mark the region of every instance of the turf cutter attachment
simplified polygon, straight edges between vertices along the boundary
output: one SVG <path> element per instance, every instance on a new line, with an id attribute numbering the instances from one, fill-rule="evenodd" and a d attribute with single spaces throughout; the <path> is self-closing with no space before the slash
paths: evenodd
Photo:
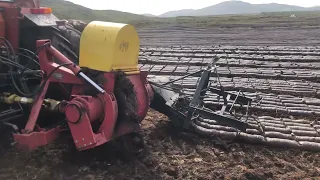
<path id="1" fill-rule="evenodd" d="M 232 127 L 237 129 L 240 131 L 245 131 L 249 125 L 246 121 L 248 120 L 248 112 L 251 105 L 252 99 L 245 97 L 240 91 L 235 94 L 225 91 L 221 85 L 216 66 L 209 65 L 207 68 L 191 74 L 170 81 L 168 78 L 158 77 L 151 78 L 150 83 L 154 90 L 155 95 L 151 107 L 160 112 L 165 113 L 175 125 L 184 129 L 189 129 L 192 127 L 202 131 L 206 130 L 203 126 L 199 126 L 199 123 L 216 124 Z M 173 83 L 180 81 L 188 77 L 202 75 L 196 86 L 196 90 L 191 92 L 181 91 L 182 88 L 173 86 Z M 207 103 L 210 104 L 210 102 L 204 103 L 204 98 L 208 96 L 208 91 L 211 96 L 217 95 L 219 100 L 219 98 L 224 100 L 221 107 L 215 107 L 215 110 L 207 107 Z M 216 82 L 220 85 L 218 88 L 214 88 L 210 79 L 211 75 L 216 75 Z M 242 113 L 236 113 L 236 106 L 241 109 Z"/>

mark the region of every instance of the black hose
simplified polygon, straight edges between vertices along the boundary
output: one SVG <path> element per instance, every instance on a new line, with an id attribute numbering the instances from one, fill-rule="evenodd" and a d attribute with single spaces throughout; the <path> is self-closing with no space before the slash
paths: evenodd
<path id="1" fill-rule="evenodd" d="M 34 92 L 30 93 L 25 93 L 20 90 L 16 85 L 17 84 L 14 84 L 15 88 L 19 91 L 19 93 L 26 97 L 31 97 L 35 95 L 40 91 L 42 90 L 42 89 L 49 79 L 53 74 L 56 71 L 62 67 L 69 66 L 67 65 L 71 65 L 74 63 L 65 63 L 63 64 L 62 64 L 58 66 L 54 69 L 53 70 L 50 74 L 47 74 L 49 75 L 45 77 L 45 79 L 42 84 L 40 84 L 36 90 Z"/>
<path id="2" fill-rule="evenodd" d="M 31 58 L 29 58 L 33 60 L 36 56 L 37 57 L 39 52 L 44 48 L 51 45 L 50 44 L 49 42 L 47 43 L 46 43 L 43 45 L 39 47 L 38 48 Z M 22 75 L 23 75 L 25 71 L 28 67 L 30 63 L 30 61 L 27 61 L 29 62 L 25 65 L 24 69 L 19 73 Z"/>
<path id="3" fill-rule="evenodd" d="M 2 56 L 0 56 L 0 61 L 5 64 L 17 67 L 18 68 L 22 69 L 25 68 L 21 65 L 15 62 L 14 62 L 7 58 Z M 29 68 L 28 70 L 30 70 Z M 5 60 L 7 61 L 4 61 Z"/>
<path id="4" fill-rule="evenodd" d="M 17 57 L 13 48 L 10 42 L 6 39 L 2 37 L 0 37 L 0 39 L 4 41 L 4 44 L 7 50 L 8 55 L 8 59 L 11 59 L 9 58 L 13 57 L 12 61 L 16 63 L 18 63 Z M 11 75 L 12 82 L 17 88 L 16 83 L 13 76 L 13 67 L 11 66 L 9 66 L 10 75 Z M 28 86 L 23 82 L 21 78 L 19 78 L 20 84 L 23 87 L 24 91 L 29 91 Z M 9 46 L 12 54 L 10 54 L 8 46 Z"/>
<path id="5" fill-rule="evenodd" d="M 29 93 L 30 91 L 27 85 L 22 78 L 20 78 L 19 79 L 20 84 L 23 90 L 23 91 L 19 88 L 17 83 L 16 83 L 13 70 L 13 66 L 15 66 L 17 68 L 21 69 L 21 72 L 19 73 L 20 77 L 24 77 L 23 76 L 26 70 L 30 70 L 29 69 L 28 67 L 31 61 L 35 62 L 38 66 L 40 64 L 35 60 L 34 59 L 39 57 L 37 55 L 39 51 L 48 45 L 50 44 L 48 43 L 46 43 L 42 46 L 38 48 L 36 53 L 34 53 L 26 49 L 20 48 L 18 49 L 20 49 L 28 53 L 28 52 L 32 54 L 32 58 L 27 55 L 19 54 L 21 55 L 28 58 L 29 61 L 28 62 L 25 66 L 23 66 L 20 64 L 19 63 L 15 52 L 12 46 L 8 40 L 2 37 L 0 37 L 0 39 L 4 41 L 3 44 L 6 49 L 8 58 L 7 58 L 0 56 L 0 57 L 2 60 L 1 62 L 9 66 L 9 70 L 13 86 L 21 95 L 30 96 L 31 96 L 35 95 L 38 90 L 32 93 Z M 7 60 L 8 61 L 3 61 L 3 60 Z"/>
<path id="6" fill-rule="evenodd" d="M 22 54 L 23 53 L 19 53 L 17 54 L 27 58 L 35 63 L 35 64 L 40 65 L 38 61 L 34 59 L 33 59 L 28 55 L 30 54 L 26 55 Z M 18 50 L 22 50 L 27 53 L 30 53 L 33 57 L 35 54 L 35 58 L 36 56 L 38 60 L 39 59 L 37 55 L 38 54 L 36 54 L 33 52 L 27 49 L 22 48 L 18 48 Z"/>
<path id="7" fill-rule="evenodd" d="M 14 57 L 15 57 L 15 52 L 10 42 L 6 39 L 2 37 L 0 37 L 0 39 L 4 41 L 4 43 L 7 48 L 7 50 L 9 50 L 8 48 L 8 44 L 9 46 Z M 9 54 L 9 51 L 8 52 Z"/>

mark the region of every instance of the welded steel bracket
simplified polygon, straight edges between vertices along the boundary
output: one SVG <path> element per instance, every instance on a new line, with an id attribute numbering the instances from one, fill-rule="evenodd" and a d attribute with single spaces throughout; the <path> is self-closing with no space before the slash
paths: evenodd
<path id="1" fill-rule="evenodd" d="M 220 89 L 210 87 L 210 78 L 212 73 L 212 69 L 214 69 L 218 78 L 219 78 L 216 69 L 216 67 L 212 68 L 209 65 L 208 68 L 203 71 L 195 92 L 191 101 L 189 107 L 186 120 L 183 128 L 188 128 L 195 117 L 199 116 L 205 118 L 216 120 L 219 124 L 233 127 L 243 131 L 248 127 L 247 123 L 236 118 L 232 117 L 230 113 L 235 103 L 251 105 L 252 99 L 248 98 L 239 94 L 241 93 L 235 94 L 224 91 L 223 86 L 220 86 Z M 208 90 L 218 95 L 223 97 L 224 102 L 222 107 L 219 112 L 215 112 L 209 109 L 204 107 L 203 103 L 203 99 L 205 96 Z M 226 111 L 228 104 L 229 99 L 234 101 L 229 109 L 229 114 L 226 114 Z M 246 116 L 248 116 L 248 108 L 247 106 Z"/>
<path id="2" fill-rule="evenodd" d="M 175 80 L 159 85 L 159 84 L 150 82 L 151 85 L 153 85 L 155 92 L 158 93 L 159 99 L 165 102 L 166 106 L 160 105 L 160 100 L 153 103 L 155 109 L 165 114 L 176 124 L 184 129 L 189 129 L 194 119 L 198 118 L 198 117 L 210 119 L 217 121 L 219 124 L 228 126 L 236 128 L 243 131 L 248 127 L 248 124 L 240 118 L 236 117 L 236 113 L 231 111 L 235 109 L 234 108 L 235 104 L 240 104 L 240 106 L 246 105 L 245 111 L 246 121 L 248 118 L 248 114 L 249 106 L 251 106 L 252 99 L 245 97 L 240 91 L 236 94 L 231 93 L 224 90 L 220 83 L 220 88 L 215 88 L 211 87 L 210 79 L 213 69 L 219 82 L 220 82 L 219 78 L 217 71 L 216 66 L 209 65 L 206 69 L 187 75 Z M 171 87 L 171 92 L 175 92 L 176 94 L 180 94 L 179 98 L 176 99 L 175 103 L 168 104 L 169 100 L 164 94 L 168 94 L 170 92 L 170 88 L 165 86 L 176 81 L 200 73 L 201 73 L 201 77 L 196 89 L 191 99 L 181 95 L 180 92 L 175 90 Z M 215 94 L 223 98 L 223 104 L 220 111 L 216 112 L 206 107 L 205 106 L 203 101 L 208 91 Z M 227 102 L 232 101 L 231 107 Z"/>

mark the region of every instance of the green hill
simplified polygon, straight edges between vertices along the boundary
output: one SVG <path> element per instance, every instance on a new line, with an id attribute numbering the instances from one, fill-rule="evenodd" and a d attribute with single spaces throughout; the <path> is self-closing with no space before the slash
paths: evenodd
<path id="1" fill-rule="evenodd" d="M 87 22 L 95 20 L 107 21 L 125 23 L 131 23 L 135 21 L 149 20 L 152 18 L 146 16 L 129 13 L 119 11 L 109 10 L 94 10 L 81 6 L 68 1 L 62 0 L 40 0 L 40 5 L 42 6 L 51 7 L 53 11 L 53 12 L 58 18 L 63 19 L 77 19 L 82 20 Z"/>

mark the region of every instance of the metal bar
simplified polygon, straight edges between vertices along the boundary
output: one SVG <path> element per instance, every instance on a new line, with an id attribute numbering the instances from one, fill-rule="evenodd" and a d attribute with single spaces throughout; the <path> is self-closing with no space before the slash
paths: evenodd
<path id="1" fill-rule="evenodd" d="M 103 94 L 104 92 L 105 94 L 105 90 L 103 89 L 97 84 L 93 81 L 87 76 L 82 72 L 80 72 L 79 75 L 83 78 L 89 83 L 93 86 L 100 92 Z"/>
<path id="2" fill-rule="evenodd" d="M 19 114 L 7 117 L 1 118 L 0 123 L 2 123 L 10 121 L 24 116 L 24 114 L 20 113 L 22 114 Z"/>
<path id="3" fill-rule="evenodd" d="M 170 81 L 166 83 L 162 84 L 164 86 L 172 83 L 178 81 L 187 77 L 189 77 L 195 75 L 204 71 L 205 70 L 202 70 L 198 71 L 194 73 L 189 74 L 174 80 Z"/>
<path id="4" fill-rule="evenodd" d="M 0 114 L 0 123 L 2 123 L 8 121 L 13 120 L 17 118 L 22 117 L 24 115 L 22 107 L 19 104 L 18 107 L 13 109 L 14 108 L 11 108 L 7 110 L 2 111 Z"/>
<path id="5" fill-rule="evenodd" d="M 201 78 L 194 95 L 190 103 L 191 105 L 196 106 L 199 104 L 200 96 L 205 94 L 206 93 L 202 91 L 206 88 L 207 88 L 208 82 L 209 76 L 210 78 L 211 71 L 205 70 L 204 70 L 202 74 Z"/>
<path id="6" fill-rule="evenodd" d="M 251 106 L 251 102 L 248 102 L 246 110 L 246 122 L 248 120 L 249 116 L 249 106 Z"/>
<path id="7" fill-rule="evenodd" d="M 233 127 L 238 129 L 242 131 L 245 131 L 248 127 L 249 125 L 247 123 L 234 119 L 221 115 L 217 114 L 212 111 L 211 111 L 204 109 L 200 109 L 196 107 L 190 107 L 194 109 L 196 113 L 197 113 L 203 118 L 213 119 L 219 122 L 220 125 L 224 125 Z"/>
<path id="8" fill-rule="evenodd" d="M 190 107 L 198 107 L 201 95 L 205 95 L 205 93 L 207 93 L 202 91 L 207 88 L 208 85 L 211 72 L 211 70 L 204 70 L 202 73 L 200 81 L 198 84 L 197 88 L 189 105 L 189 106 L 187 114 L 187 118 L 183 125 L 185 128 L 189 126 L 191 122 L 191 121 L 194 111 L 192 111 L 191 112 Z"/>
<path id="9" fill-rule="evenodd" d="M 61 64 L 66 64 L 70 63 L 71 64 L 67 66 L 65 66 L 69 69 L 76 75 L 81 71 L 80 67 L 77 65 L 71 63 L 74 63 L 62 54 L 62 53 L 52 46 L 46 48 L 49 53 L 53 56 L 57 58 L 57 60 L 61 62 Z"/>
<path id="10" fill-rule="evenodd" d="M 223 90 L 223 86 L 222 86 L 218 72 L 216 66 L 214 66 L 214 71 L 215 73 L 220 86 L 220 90 L 222 91 Z"/>
<path id="11" fill-rule="evenodd" d="M 231 95 L 231 99 L 235 99 L 237 96 L 236 94 L 231 93 L 219 90 L 220 89 L 212 88 L 210 86 L 209 90 L 213 93 L 217 94 L 221 96 L 227 96 L 225 95 L 229 94 Z M 240 103 L 247 104 L 248 102 L 252 102 L 252 99 L 242 96 L 238 96 L 237 100 L 237 102 L 242 102 Z"/>
<path id="12" fill-rule="evenodd" d="M 224 102 L 224 104 L 222 108 L 221 109 L 220 114 L 223 115 L 223 113 L 224 113 L 226 108 L 228 104 L 228 102 L 230 99 L 231 95 L 229 94 L 228 94 Z"/>
<path id="13" fill-rule="evenodd" d="M 44 101 L 44 98 L 47 92 L 50 81 L 42 81 L 41 84 L 44 83 L 45 83 L 42 91 L 39 92 L 34 100 L 34 103 L 32 109 L 27 123 L 25 127 L 25 133 L 28 133 L 33 131 L 35 127 L 37 121 L 41 108 Z"/>
<path id="14" fill-rule="evenodd" d="M 231 106 L 229 110 L 229 113 L 231 111 L 234 105 L 237 100 L 238 96 L 239 96 L 241 91 L 239 91 L 236 97 Z M 248 103 L 249 103 L 249 102 L 248 101 Z"/>
<path id="15" fill-rule="evenodd" d="M 15 94 L 7 94 L 9 95 L 0 96 L 0 101 L 1 103 L 10 104 L 24 104 L 29 105 L 34 103 L 34 99 L 25 97 L 22 97 Z M 51 99 L 44 99 L 44 103 L 43 103 L 42 107 L 51 111 L 59 111 L 59 109 L 63 103 L 60 103 L 62 102 Z M 0 117 L 1 119 L 1 114 L 7 112 L 5 111 L 4 111 L 0 113 Z M 66 101 L 62 101 L 66 103 L 68 102 Z M 8 111 L 10 111 L 9 109 Z"/>
<path id="16" fill-rule="evenodd" d="M 20 108 L 19 110 L 15 109 L 10 109 L 12 110 L 8 110 L 1 112 L 0 117 L 0 119 L 6 116 L 10 116 L 10 115 L 22 112 L 22 111 Z"/>

